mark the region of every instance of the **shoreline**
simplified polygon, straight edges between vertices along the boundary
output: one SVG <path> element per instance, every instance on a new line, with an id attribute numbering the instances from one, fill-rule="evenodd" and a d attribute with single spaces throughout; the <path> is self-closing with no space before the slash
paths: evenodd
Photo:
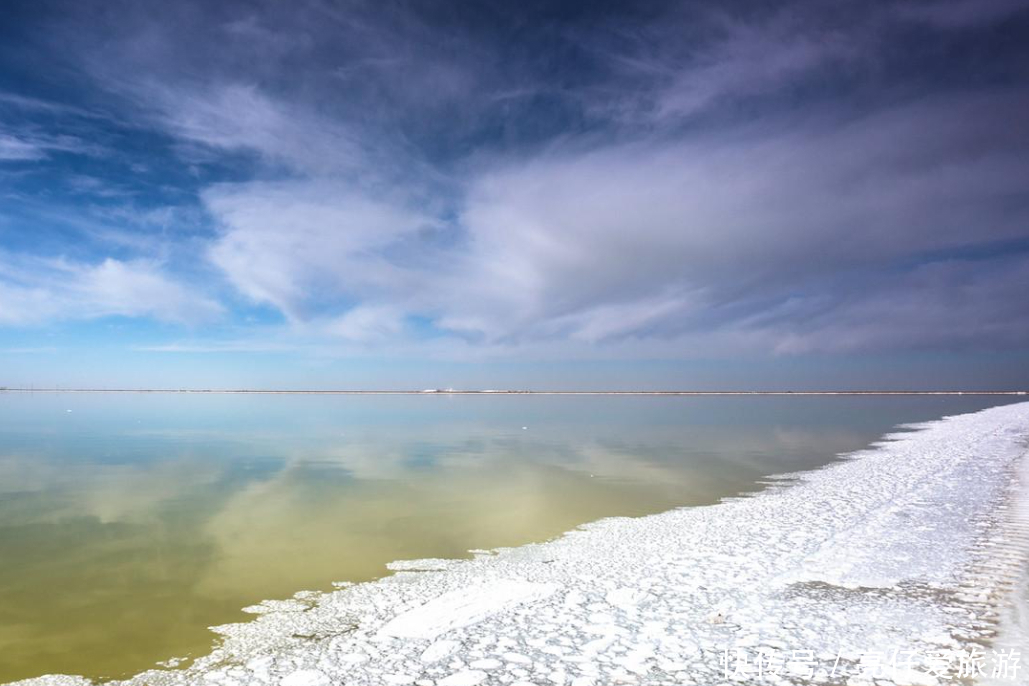
<path id="1" fill-rule="evenodd" d="M 580 527 L 553 541 L 479 553 L 471 560 L 398 561 L 391 576 L 328 593 L 300 592 L 291 600 L 271 600 L 247 609 L 260 616 L 255 621 L 218 627 L 224 643 L 183 671 L 151 670 L 119 683 L 320 686 L 332 683 L 455 686 L 486 684 L 698 684 L 732 682 L 719 658 L 769 651 L 810 653 L 811 675 L 797 674 L 798 660 L 784 664 L 784 675 L 808 683 L 872 684 L 868 655 L 902 649 L 924 652 L 1007 644 L 1003 604 L 1019 589 L 1010 572 L 1026 554 L 1025 542 L 1011 526 L 1029 511 L 1029 497 L 1013 490 L 1012 469 L 1029 476 L 1029 402 L 908 426 L 826 468 L 795 474 L 753 495 L 730 498 L 716 505 L 679 509 L 635 519 L 608 518 Z M 947 683 L 923 674 L 924 663 L 915 660 L 876 680 L 902 684 Z M 90 683 L 76 677 L 43 677 L 15 683 L 52 686 Z M 780 684 L 780 675 L 750 676 L 746 680 Z M 998 538 L 1016 543 L 999 549 L 991 544 Z M 850 670 L 845 676 L 825 673 L 829 668 Z"/>
<path id="2" fill-rule="evenodd" d="M 994 565 L 992 570 L 986 570 L 988 574 L 996 575 L 1002 578 L 999 596 L 1005 601 L 1000 603 L 996 613 L 997 634 L 991 646 L 995 649 L 1024 651 L 1029 644 L 1029 438 L 1025 442 L 1026 454 L 1018 464 L 1014 465 L 1011 474 L 1009 496 L 1005 502 L 1006 513 L 989 541 L 992 550 L 983 556 L 987 563 Z M 981 681 L 990 686 L 998 686 L 1006 681 L 989 675 Z M 1029 682 L 1029 675 L 1023 675 L 1023 683 Z"/>
<path id="3" fill-rule="evenodd" d="M 441 389 L 409 390 L 346 389 L 328 390 L 302 389 L 177 389 L 167 388 L 145 389 L 121 388 L 56 388 L 0 387 L 0 393 L 15 393 L 134 394 L 246 394 L 269 395 L 477 395 L 490 396 L 535 395 L 591 396 L 602 395 L 655 396 L 1028 396 L 1029 391 L 1021 390 L 996 391 L 982 390 L 936 390 L 924 391 L 902 390 L 842 390 L 820 391 L 793 390 L 769 391 L 727 390 L 543 390 L 475 390 Z"/>

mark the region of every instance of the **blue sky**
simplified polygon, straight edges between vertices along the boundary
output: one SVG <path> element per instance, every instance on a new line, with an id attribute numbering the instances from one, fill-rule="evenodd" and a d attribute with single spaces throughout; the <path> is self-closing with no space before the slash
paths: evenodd
<path id="1" fill-rule="evenodd" d="M 363 2 L 15 2 L 0 11 L 0 385 L 241 387 L 898 388 L 1029 387 L 1029 2 L 1011 0 L 759 3 Z"/>

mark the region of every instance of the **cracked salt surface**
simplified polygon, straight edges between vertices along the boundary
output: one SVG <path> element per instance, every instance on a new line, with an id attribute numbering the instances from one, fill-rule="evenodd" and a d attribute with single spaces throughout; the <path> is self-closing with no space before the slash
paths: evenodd
<path id="1" fill-rule="evenodd" d="M 1017 645 L 1026 611 L 1011 612 L 1013 594 L 1025 592 L 1029 520 L 1026 490 L 1015 489 L 1029 468 L 1024 439 L 1029 432 L 1029 402 L 918 425 L 832 466 L 799 475 L 757 495 L 635 519 L 611 518 L 585 526 L 551 542 L 495 551 L 466 561 L 405 561 L 390 566 L 398 572 L 377 582 L 343 586 L 329 594 L 301 593 L 293 600 L 267 601 L 251 609 L 261 615 L 253 622 L 217 627 L 224 644 L 185 670 L 152 670 L 120 683 L 315 686 L 346 683 L 433 686 L 556 684 L 664 684 L 763 683 L 932 684 L 942 680 L 928 673 L 931 650 L 989 650 L 997 645 Z M 756 655 L 760 649 L 791 659 L 774 674 L 725 671 L 724 656 Z M 89 682 L 72 677 L 42 677 L 22 684 L 71 686 Z M 901 652 L 896 669 L 875 668 L 876 655 L 895 658 Z M 1002 683 L 1027 683 L 1027 668 Z"/>

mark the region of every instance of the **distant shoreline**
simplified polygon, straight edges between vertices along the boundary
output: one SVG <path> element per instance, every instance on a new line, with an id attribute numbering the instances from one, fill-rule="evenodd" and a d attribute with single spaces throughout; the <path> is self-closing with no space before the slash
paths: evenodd
<path id="1" fill-rule="evenodd" d="M 514 395 L 558 395 L 581 396 L 614 395 L 647 396 L 908 396 L 1027 396 L 1029 392 L 1024 390 L 995 391 L 981 390 L 938 390 L 926 391 L 896 390 L 768 391 L 724 390 L 707 391 L 701 390 L 661 390 L 657 391 L 637 390 L 466 390 L 444 389 L 408 390 L 349 390 L 279 389 L 236 389 L 108 388 L 52 388 L 0 387 L 0 392 L 23 393 L 144 393 L 177 394 L 245 394 L 284 395 Z"/>

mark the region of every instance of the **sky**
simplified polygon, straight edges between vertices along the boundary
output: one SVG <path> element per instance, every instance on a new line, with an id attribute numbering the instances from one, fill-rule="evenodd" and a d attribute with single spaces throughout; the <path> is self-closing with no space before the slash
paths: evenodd
<path id="1" fill-rule="evenodd" d="M 1029 387 L 1029 0 L 701 2 L 422 1 L 366 2 L 8 0 L 0 5 L 0 386 L 259 388 L 1023 389 Z"/>

